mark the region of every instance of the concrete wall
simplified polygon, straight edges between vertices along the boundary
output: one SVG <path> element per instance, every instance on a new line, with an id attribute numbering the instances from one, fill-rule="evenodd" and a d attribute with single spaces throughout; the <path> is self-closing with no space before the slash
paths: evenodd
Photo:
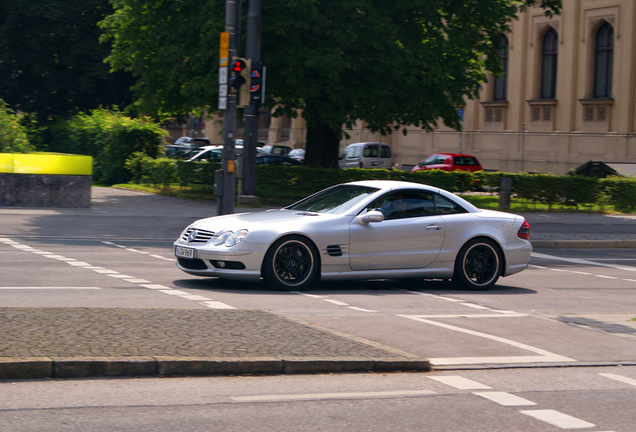
<path id="1" fill-rule="evenodd" d="M 91 198 L 91 186 L 92 176 L 80 175 L 54 175 L 32 174 L 12 174 L 0 173 L 0 206 L 39 207 L 70 208 L 90 208 Z"/>

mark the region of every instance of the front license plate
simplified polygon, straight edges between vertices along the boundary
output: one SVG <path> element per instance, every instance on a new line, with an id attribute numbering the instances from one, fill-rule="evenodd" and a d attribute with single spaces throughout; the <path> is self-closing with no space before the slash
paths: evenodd
<path id="1" fill-rule="evenodd" d="M 178 257 L 192 259 L 194 258 L 194 249 L 180 246 L 176 246 L 175 249 L 175 255 Z"/>

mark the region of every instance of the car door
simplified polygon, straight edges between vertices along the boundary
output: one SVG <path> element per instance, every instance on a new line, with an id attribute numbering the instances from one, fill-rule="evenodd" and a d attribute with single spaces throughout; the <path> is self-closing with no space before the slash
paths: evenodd
<path id="1" fill-rule="evenodd" d="M 423 268 L 434 262 L 440 252 L 445 234 L 445 221 L 434 213 L 434 197 L 431 193 L 419 191 L 403 191 L 401 200 L 406 202 L 403 209 L 397 209 L 395 204 L 398 200 L 399 192 L 393 192 L 382 197 L 367 207 L 367 210 L 379 210 L 385 215 L 385 220 L 377 223 L 361 224 L 355 217 L 350 226 L 350 266 L 352 270 L 399 269 Z"/>

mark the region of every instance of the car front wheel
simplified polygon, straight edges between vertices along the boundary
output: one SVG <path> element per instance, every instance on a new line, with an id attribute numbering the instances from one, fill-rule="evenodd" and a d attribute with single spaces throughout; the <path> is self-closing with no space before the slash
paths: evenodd
<path id="1" fill-rule="evenodd" d="M 265 257 L 262 273 L 266 283 L 277 289 L 284 290 L 298 290 L 303 289 L 310 285 L 316 277 L 319 268 L 318 254 L 315 247 L 307 240 L 299 236 L 290 236 L 278 240 L 269 249 Z"/>
<path id="2" fill-rule="evenodd" d="M 474 239 L 465 244 L 460 251 L 456 260 L 452 281 L 461 287 L 473 290 L 484 290 L 494 285 L 500 276 L 502 268 L 502 260 L 498 248 L 493 241 L 486 239 Z"/>

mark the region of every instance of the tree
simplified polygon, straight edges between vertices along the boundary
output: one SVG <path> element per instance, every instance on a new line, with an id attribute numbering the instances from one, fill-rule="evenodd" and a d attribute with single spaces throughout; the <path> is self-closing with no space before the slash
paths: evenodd
<path id="1" fill-rule="evenodd" d="M 111 49 L 108 45 L 99 43 L 100 30 L 96 24 L 113 11 L 107 0 L 13 0 L 0 2 L 0 97 L 16 109 L 36 116 L 41 126 L 56 118 L 69 118 L 74 114 L 102 106 L 118 105 L 123 107 L 132 103 L 132 95 L 129 88 L 134 82 L 131 74 L 125 72 L 109 73 L 109 66 L 103 61 Z"/>
<path id="2" fill-rule="evenodd" d="M 32 146 L 28 143 L 27 130 L 20 122 L 20 116 L 13 113 L 6 105 L 3 100 L 0 99 L 0 153 L 25 153 L 32 150 Z"/>
<path id="3" fill-rule="evenodd" d="M 342 130 L 363 119 L 371 130 L 389 133 L 413 125 L 429 130 L 440 117 L 449 127 L 460 128 L 456 110 L 468 98 L 476 98 L 481 85 L 486 79 L 486 70 L 501 73 L 497 50 L 500 46 L 501 34 L 509 30 L 510 23 L 521 9 L 535 5 L 544 6 L 546 14 L 559 13 L 561 0 L 295 0 L 263 2 L 263 61 L 267 68 L 267 104 L 292 115 L 300 109 L 307 123 L 307 147 L 306 162 L 311 165 L 336 166 Z M 140 98 L 140 106 L 152 111 L 177 112 L 199 108 L 216 109 L 218 64 L 216 60 L 219 33 L 224 27 L 225 1 L 209 0 L 199 3 L 189 0 L 112 0 L 116 11 L 102 23 L 106 36 L 113 39 L 113 50 L 109 59 L 114 68 L 131 71 L 140 78 L 135 88 Z"/>

